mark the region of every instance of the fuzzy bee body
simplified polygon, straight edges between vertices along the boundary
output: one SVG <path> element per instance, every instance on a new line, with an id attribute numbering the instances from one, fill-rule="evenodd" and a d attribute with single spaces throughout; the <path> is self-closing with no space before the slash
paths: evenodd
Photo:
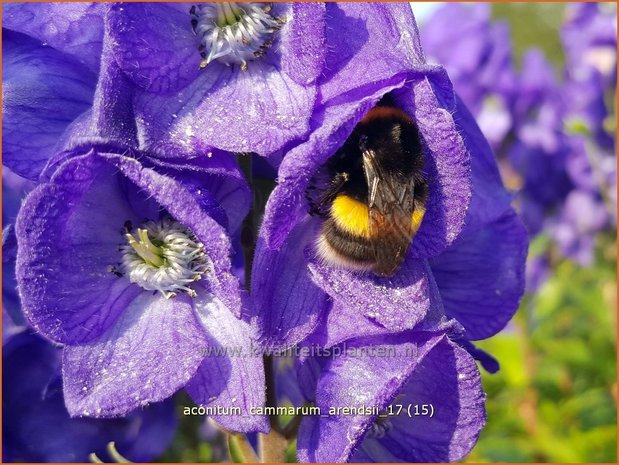
<path id="1" fill-rule="evenodd" d="M 369 111 L 356 127 L 345 143 L 316 175 L 307 193 L 310 204 L 310 213 L 325 218 L 316 246 L 317 253 L 323 260 L 340 267 L 373 272 L 382 276 L 393 275 L 401 263 L 411 242 L 423 219 L 428 191 L 427 184 L 422 173 L 424 164 L 423 151 L 418 129 L 409 117 L 399 109 L 390 105 L 380 105 Z"/>

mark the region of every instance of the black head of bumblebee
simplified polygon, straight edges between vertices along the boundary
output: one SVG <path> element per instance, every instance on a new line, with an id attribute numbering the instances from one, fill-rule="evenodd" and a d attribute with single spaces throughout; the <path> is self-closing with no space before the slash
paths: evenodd
<path id="1" fill-rule="evenodd" d="M 322 259 L 336 266 L 373 272 L 382 276 L 392 276 L 401 263 L 412 240 L 420 225 L 424 215 L 428 189 L 422 173 L 424 164 L 423 151 L 418 129 L 410 118 L 398 108 L 388 105 L 379 105 L 368 112 L 356 127 L 344 144 L 314 177 L 306 193 L 310 204 L 310 214 L 325 218 L 315 250 Z"/>

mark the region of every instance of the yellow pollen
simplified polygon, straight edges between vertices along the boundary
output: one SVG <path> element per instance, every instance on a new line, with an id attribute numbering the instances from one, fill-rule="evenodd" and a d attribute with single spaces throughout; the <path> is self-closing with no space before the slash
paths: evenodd
<path id="1" fill-rule="evenodd" d="M 137 241 L 133 235 L 129 233 L 125 235 L 130 245 L 135 251 L 147 264 L 158 267 L 162 266 L 164 264 L 163 251 L 152 243 L 148 235 L 148 231 L 145 229 L 137 229 L 138 240 Z"/>

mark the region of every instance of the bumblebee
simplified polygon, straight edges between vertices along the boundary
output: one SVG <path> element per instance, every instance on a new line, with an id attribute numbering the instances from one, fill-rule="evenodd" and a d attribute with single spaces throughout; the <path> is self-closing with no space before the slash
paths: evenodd
<path id="1" fill-rule="evenodd" d="M 381 276 L 392 276 L 400 265 L 414 236 L 418 230 L 424 216 L 429 187 L 423 174 L 424 162 L 423 149 L 418 129 L 409 116 L 395 106 L 381 103 L 364 116 L 343 145 L 313 178 L 306 192 L 310 207 L 310 214 L 324 218 L 316 246 L 317 255 L 335 266 L 363 271 L 371 271 Z"/>

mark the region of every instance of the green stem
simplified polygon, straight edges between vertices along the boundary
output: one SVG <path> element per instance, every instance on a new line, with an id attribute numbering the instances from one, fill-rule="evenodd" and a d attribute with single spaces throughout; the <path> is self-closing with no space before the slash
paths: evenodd
<path id="1" fill-rule="evenodd" d="M 251 290 L 251 272 L 259 225 L 265 210 L 268 197 L 275 185 L 274 181 L 255 177 L 253 171 L 252 154 L 238 154 L 237 160 L 246 178 L 252 193 L 252 208 L 243 223 L 241 238 L 244 253 L 246 289 Z M 273 414 L 268 417 L 271 428 L 270 434 L 258 434 L 259 457 L 261 463 L 284 463 L 288 442 L 282 431 L 277 415 Z M 264 355 L 263 359 L 264 363 L 266 390 L 266 406 L 277 407 L 273 361 L 271 356 Z"/>

